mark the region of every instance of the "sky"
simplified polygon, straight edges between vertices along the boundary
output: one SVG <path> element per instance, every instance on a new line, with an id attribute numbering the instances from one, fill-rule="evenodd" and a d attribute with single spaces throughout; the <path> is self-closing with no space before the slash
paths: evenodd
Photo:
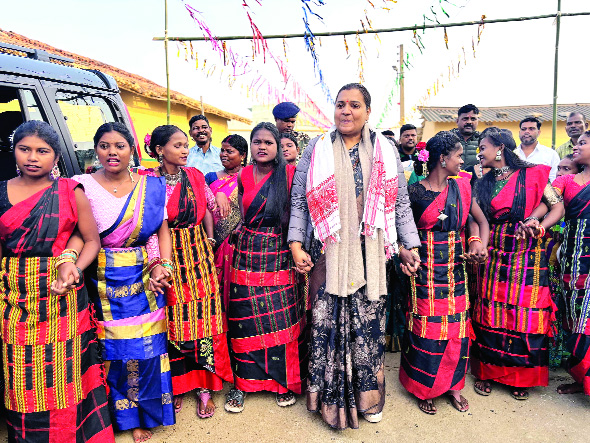
<path id="1" fill-rule="evenodd" d="M 343 37 L 325 37 L 316 42 L 317 65 L 323 74 L 325 89 L 319 84 L 318 73 L 302 39 L 275 40 L 268 40 L 269 51 L 282 61 L 290 78 L 286 86 L 272 57 L 253 54 L 251 41 L 228 41 L 227 45 L 247 63 L 249 73 L 237 76 L 230 88 L 231 68 L 225 67 L 218 51 L 212 51 L 210 42 L 193 42 L 193 52 L 198 60 L 185 60 L 185 49 L 177 43 L 170 43 L 170 88 L 223 109 L 249 118 L 252 105 L 275 102 L 267 85 L 288 95 L 294 81 L 330 119 L 334 110 L 325 90 L 334 98 L 339 88 L 348 82 L 359 82 L 360 73 L 373 98 L 370 123 L 385 129 L 399 123 L 399 90 L 395 82 L 399 63 L 398 46 L 402 43 L 410 64 L 405 69 L 405 104 L 409 120 L 419 124 L 411 110 L 417 105 L 458 107 L 468 102 L 481 106 L 510 106 L 552 103 L 555 42 L 554 18 L 531 21 L 485 25 L 478 41 L 478 26 L 447 29 L 448 50 L 442 29 L 418 31 L 423 47 L 420 53 L 411 31 L 347 37 L 348 52 Z M 164 44 L 151 38 L 164 35 L 164 0 L 29 0 L 18 2 L 3 2 L 0 27 L 69 51 L 107 63 L 165 85 Z M 397 0 L 321 0 L 312 0 L 307 3 L 323 20 L 308 13 L 308 22 L 312 32 L 362 30 L 361 22 L 376 29 L 423 24 L 424 17 L 444 23 L 479 20 L 483 14 L 489 19 L 528 16 L 555 13 L 558 0 Z M 242 7 L 243 0 L 168 0 L 168 17 L 169 36 L 203 36 L 202 32 L 187 12 L 185 4 L 191 5 L 200 12 L 199 17 L 214 35 L 252 35 L 247 12 L 263 34 L 304 33 L 302 0 L 246 0 L 249 8 Z M 560 41 L 558 103 L 589 103 L 582 59 L 585 47 L 582 31 L 590 26 L 590 17 L 562 17 Z M 576 12 L 590 10 L 587 0 L 562 0 L 562 12 Z M 269 79 L 255 97 L 247 91 L 256 78 Z M 434 95 L 432 87 L 437 80 L 442 87 Z M 361 70 L 359 59 L 359 40 L 363 54 Z M 449 81 L 449 66 L 455 71 Z"/>

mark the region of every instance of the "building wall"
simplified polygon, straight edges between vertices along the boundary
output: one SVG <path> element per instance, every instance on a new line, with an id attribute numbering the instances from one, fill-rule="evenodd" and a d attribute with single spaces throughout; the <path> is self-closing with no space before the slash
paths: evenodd
<path id="1" fill-rule="evenodd" d="M 143 148 L 143 139 L 146 134 L 152 132 L 154 128 L 160 125 L 166 124 L 167 105 L 166 101 L 152 99 L 136 94 L 127 91 L 121 90 L 121 96 L 128 109 L 141 145 L 143 159 L 142 163 L 146 166 L 154 166 L 155 161 L 146 155 Z M 191 117 L 201 112 L 182 104 L 172 103 L 171 108 L 170 124 L 176 125 L 188 134 L 188 123 Z M 205 113 L 212 128 L 212 144 L 216 146 L 220 146 L 221 142 L 228 134 L 227 123 L 227 119 L 211 114 Z M 194 142 L 189 136 L 189 145 L 193 146 Z"/>
<path id="2" fill-rule="evenodd" d="M 425 122 L 423 132 L 422 141 L 426 141 L 440 131 L 447 131 L 456 127 L 456 123 L 454 122 Z M 519 122 L 496 122 L 488 123 L 480 122 L 478 126 L 479 132 L 483 131 L 486 127 L 495 126 L 512 131 L 514 137 L 517 145 L 521 143 L 518 136 L 519 130 Z M 546 121 L 542 122 L 541 133 L 538 140 L 542 145 L 551 147 L 552 133 L 552 121 Z M 565 131 L 565 121 L 557 121 L 556 142 L 556 147 L 566 142 L 569 138 Z"/>

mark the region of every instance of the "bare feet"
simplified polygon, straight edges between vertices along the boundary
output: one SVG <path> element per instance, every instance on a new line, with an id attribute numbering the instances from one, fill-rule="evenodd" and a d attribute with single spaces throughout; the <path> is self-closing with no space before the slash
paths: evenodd
<path id="1" fill-rule="evenodd" d="M 427 414 L 432 415 L 436 414 L 437 410 L 432 399 L 429 399 L 425 400 L 420 400 L 418 401 L 418 405 L 421 411 Z"/>
<path id="2" fill-rule="evenodd" d="M 182 410 L 183 403 L 183 399 L 184 395 L 178 395 L 174 396 L 174 408 L 176 414 Z"/>
<path id="3" fill-rule="evenodd" d="M 148 429 L 137 428 L 133 429 L 133 438 L 135 443 L 145 442 L 151 438 L 153 434 L 149 429 Z"/>
<path id="4" fill-rule="evenodd" d="M 462 396 L 460 391 L 456 390 L 449 390 L 447 393 L 451 402 L 452 406 L 460 412 L 466 412 L 469 408 L 469 404 L 466 398 Z"/>
<path id="5" fill-rule="evenodd" d="M 492 391 L 491 383 L 487 381 L 481 380 L 476 380 L 474 383 L 474 388 L 475 392 L 481 395 L 486 396 L 490 395 Z"/>
<path id="6" fill-rule="evenodd" d="M 575 382 L 574 383 L 566 384 L 562 384 L 558 386 L 557 391 L 560 394 L 571 394 L 581 392 L 583 392 L 583 386 L 581 383 Z"/>

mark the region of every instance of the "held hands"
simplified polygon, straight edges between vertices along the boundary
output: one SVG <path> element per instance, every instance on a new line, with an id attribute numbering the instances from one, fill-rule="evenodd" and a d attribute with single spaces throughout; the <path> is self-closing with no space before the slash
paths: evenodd
<path id="1" fill-rule="evenodd" d="M 462 258 L 467 261 L 474 263 L 485 263 L 488 257 L 488 253 L 487 248 L 484 248 L 483 244 L 479 241 L 472 241 L 469 246 L 468 252 L 463 254 Z"/>
<path id="2" fill-rule="evenodd" d="M 295 269 L 298 273 L 303 274 L 309 273 L 314 265 L 309 254 L 303 250 L 300 243 L 295 242 L 290 245 L 293 258 L 296 266 Z"/>
<path id="3" fill-rule="evenodd" d="M 408 276 L 416 276 L 417 272 L 420 267 L 420 261 L 419 254 L 416 249 L 412 250 L 401 248 L 399 254 L 401 262 L 400 266 L 402 271 Z"/>
<path id="4" fill-rule="evenodd" d="M 51 290 L 52 294 L 57 295 L 62 295 L 70 290 L 75 289 L 77 284 L 80 282 L 81 276 L 78 271 L 74 263 L 66 262 L 58 266 L 57 271 L 57 278 L 52 282 L 51 286 Z"/>
<path id="5" fill-rule="evenodd" d="M 537 238 L 542 237 L 545 233 L 544 226 L 540 225 L 539 220 L 535 219 L 530 219 L 519 223 L 515 236 L 517 240 L 525 240 L 530 237 L 531 238 Z"/>
<path id="6" fill-rule="evenodd" d="M 166 289 L 170 287 L 168 280 L 171 276 L 171 273 L 161 265 L 157 265 L 150 271 L 149 286 L 149 290 L 157 294 L 164 294 Z"/>

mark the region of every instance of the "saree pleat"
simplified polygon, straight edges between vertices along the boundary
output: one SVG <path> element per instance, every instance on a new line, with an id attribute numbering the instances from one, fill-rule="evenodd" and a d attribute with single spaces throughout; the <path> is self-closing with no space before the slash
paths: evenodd
<path id="1" fill-rule="evenodd" d="M 74 189 L 78 184 L 70 180 L 59 179 L 48 189 L 10 208 L 0 219 L 4 252 L 9 256 L 2 259 L 0 309 L 2 344 L 2 359 L 5 382 L 4 397 L 9 441 L 44 442 L 50 441 L 77 442 L 114 442 L 113 430 L 109 416 L 105 377 L 97 338 L 95 317 L 89 305 L 88 293 L 82 280 L 76 288 L 60 296 L 51 294 L 50 286 L 57 276 L 55 254 L 62 251 L 77 222 Z"/>

